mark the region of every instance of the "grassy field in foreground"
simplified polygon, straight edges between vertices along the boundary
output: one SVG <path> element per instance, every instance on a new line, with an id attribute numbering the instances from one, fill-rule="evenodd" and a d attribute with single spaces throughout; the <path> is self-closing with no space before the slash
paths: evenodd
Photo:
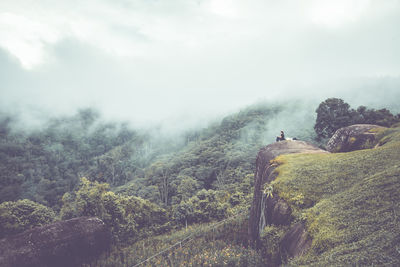
<path id="1" fill-rule="evenodd" d="M 308 230 L 313 239 L 311 250 L 305 255 L 289 262 L 291 265 L 338 266 L 366 266 L 379 265 L 400 266 L 400 128 L 387 129 L 379 138 L 381 147 L 345 153 L 329 154 L 296 154 L 279 156 L 276 160 L 280 165 L 276 170 L 279 174 L 277 178 L 272 185 L 274 190 L 289 203 L 294 210 L 295 220 L 305 222 Z"/>
<path id="2" fill-rule="evenodd" d="M 145 262 L 139 266 L 222 266 L 265 266 L 260 254 L 256 251 L 245 246 L 247 239 L 247 222 L 248 214 L 247 212 L 242 215 L 214 227 L 213 224 L 203 224 L 190 226 L 187 230 L 183 229 L 166 234 L 149 238 L 138 242 L 130 246 L 124 247 L 113 247 L 111 251 L 105 254 L 93 263 L 92 266 L 128 266 L 132 267 L 144 261 L 153 255 L 165 250 L 165 252 Z M 174 248 L 168 249 L 168 248 L 178 243 Z M 184 240 L 181 244 L 178 242 Z"/>

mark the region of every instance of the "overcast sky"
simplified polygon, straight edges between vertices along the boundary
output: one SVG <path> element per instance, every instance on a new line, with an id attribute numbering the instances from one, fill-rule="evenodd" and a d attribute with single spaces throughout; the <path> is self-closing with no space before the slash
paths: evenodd
<path id="1" fill-rule="evenodd" d="M 387 101 L 389 106 L 399 105 L 400 93 L 400 1 L 394 0 L 165 0 L 0 0 L 0 104 L 3 110 L 17 110 L 37 116 L 41 114 L 63 114 L 74 111 L 80 107 L 96 106 L 107 116 L 130 120 L 139 123 L 166 121 L 184 122 L 198 121 L 210 116 L 223 114 L 264 99 L 271 100 L 289 97 L 323 100 L 327 97 L 336 96 L 359 105 Z"/>

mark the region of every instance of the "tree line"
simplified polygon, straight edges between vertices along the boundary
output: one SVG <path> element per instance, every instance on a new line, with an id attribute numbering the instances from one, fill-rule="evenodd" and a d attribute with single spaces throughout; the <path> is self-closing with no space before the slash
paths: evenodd
<path id="1" fill-rule="evenodd" d="M 380 126 L 389 127 L 400 122 L 400 114 L 394 115 L 386 108 L 378 109 L 378 110 L 364 106 L 360 106 L 356 109 L 351 108 L 349 104 L 338 98 L 329 98 L 322 102 L 321 102 L 316 110 L 317 116 L 314 128 L 315 131 L 319 140 L 329 138 L 340 128 L 355 124 L 375 124 Z"/>

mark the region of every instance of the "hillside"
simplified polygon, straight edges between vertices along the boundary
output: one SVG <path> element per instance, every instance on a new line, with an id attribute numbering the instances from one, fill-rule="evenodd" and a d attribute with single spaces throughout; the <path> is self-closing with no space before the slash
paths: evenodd
<path id="1" fill-rule="evenodd" d="M 58 211 L 61 207 L 61 199 L 64 193 L 73 191 L 78 187 L 80 177 L 86 177 L 92 181 L 107 183 L 118 193 L 138 196 L 159 204 L 169 206 L 180 202 L 182 197 L 178 190 L 182 180 L 188 179 L 194 183 L 194 188 L 190 193 L 191 195 L 202 189 L 215 189 L 234 190 L 230 184 L 241 181 L 243 177 L 253 172 L 256 153 L 260 146 L 272 141 L 285 121 L 290 121 L 291 129 L 290 133 L 300 138 L 312 138 L 312 120 L 299 120 L 298 116 L 286 118 L 289 113 L 304 113 L 304 103 L 287 105 L 281 104 L 262 103 L 250 106 L 238 112 L 214 121 L 204 128 L 193 129 L 178 133 L 171 133 L 165 136 L 159 133 L 157 128 L 145 129 L 132 127 L 126 123 L 106 121 L 97 110 L 89 109 L 81 109 L 75 114 L 47 119 L 40 127 L 33 129 L 25 128 L 17 116 L 0 112 L 0 202 L 27 199 L 43 204 Z M 296 127 L 308 122 L 308 127 Z M 313 118 L 312 109 L 307 114 Z"/>
<path id="2" fill-rule="evenodd" d="M 291 206 L 293 217 L 292 225 L 299 222 L 304 223 L 312 239 L 311 249 L 302 256 L 289 261 L 289 265 L 297 266 L 302 265 L 313 266 L 384 265 L 397 266 L 400 262 L 400 221 L 399 217 L 400 211 L 400 171 L 399 167 L 400 151 L 400 127 L 389 129 L 378 135 L 378 147 L 374 149 L 368 149 L 344 153 L 306 154 L 288 154 L 278 156 L 274 161 L 280 166 L 274 171 L 278 174 L 276 180 L 270 184 L 274 191 Z"/>
<path id="3" fill-rule="evenodd" d="M 185 133 L 183 145 L 177 150 L 159 154 L 143 168 L 132 176 L 129 182 L 113 189 L 117 193 L 128 195 L 136 195 L 154 202 L 167 206 L 179 204 L 186 197 L 193 196 L 197 192 L 203 189 L 209 189 L 235 193 L 239 186 L 244 194 L 250 193 L 257 152 L 265 143 L 273 142 L 282 124 L 288 123 L 287 132 L 303 140 L 309 140 L 313 139 L 312 122 L 313 116 L 311 112 L 300 118 L 298 114 L 304 114 L 304 103 L 292 103 L 292 105 L 274 104 L 263 103 L 250 106 L 211 124 L 205 128 Z M 186 187 L 186 196 L 182 191 Z M 185 185 L 191 184 L 190 189 Z"/>
<path id="4" fill-rule="evenodd" d="M 312 131 L 313 116 L 303 104 L 284 105 L 278 104 L 268 105 L 264 103 L 251 106 L 217 121 L 207 127 L 164 137 L 154 132 L 131 128 L 127 124 L 106 122 L 93 110 L 83 110 L 69 117 L 51 119 L 42 129 L 22 131 L 14 126 L 15 118 L 2 117 L 0 121 L 0 202 L 0 238 L 7 238 L 35 227 L 83 216 L 96 216 L 105 224 L 111 233 L 110 251 L 95 260 L 94 265 L 121 266 L 140 263 L 153 255 L 160 255 L 151 259 L 154 264 L 185 266 L 189 261 L 196 266 L 204 263 L 235 266 L 275 266 L 281 264 L 303 265 L 398 264 L 398 229 L 398 166 L 400 139 L 400 127 L 387 129 L 379 126 L 354 125 L 336 133 L 329 147 L 331 151 L 346 151 L 363 148 L 376 148 L 344 153 L 329 153 L 317 145 L 310 143 L 317 136 Z M 297 137 L 297 141 L 273 142 L 282 128 L 289 137 Z M 333 124 L 336 119 L 324 121 Z M 249 210 L 252 197 L 254 206 Z M 177 244 L 182 247 L 175 252 Z"/>
<path id="5" fill-rule="evenodd" d="M 246 246 L 248 238 L 245 233 L 245 228 L 252 223 L 247 221 L 248 212 L 223 224 L 218 223 L 193 225 L 188 228 L 139 241 L 121 251 L 117 249 L 101 257 L 98 262 L 106 266 L 137 264 L 148 259 L 147 264 L 171 266 L 202 266 L 207 263 L 213 266 L 277 266 L 282 259 L 285 265 L 296 266 L 313 266 L 386 265 L 395 266 L 399 264 L 399 245 L 400 232 L 398 215 L 400 211 L 399 181 L 400 173 L 398 166 L 400 150 L 400 127 L 379 131 L 375 140 L 379 146 L 375 148 L 343 153 L 328 153 L 302 141 L 288 141 L 271 144 L 261 150 L 272 151 L 272 159 L 257 158 L 257 163 L 271 160 L 274 165 L 271 175 L 277 178 L 269 184 L 273 196 L 267 204 L 277 213 L 283 207 L 280 199 L 287 203 L 291 214 L 277 219 L 273 213 L 269 213 L 265 227 L 261 232 L 261 241 L 257 250 Z M 296 257 L 292 258 L 288 236 L 295 231 L 301 231 L 300 238 L 296 242 L 303 242 L 303 248 L 294 253 Z M 263 191 L 268 197 L 268 190 Z"/>

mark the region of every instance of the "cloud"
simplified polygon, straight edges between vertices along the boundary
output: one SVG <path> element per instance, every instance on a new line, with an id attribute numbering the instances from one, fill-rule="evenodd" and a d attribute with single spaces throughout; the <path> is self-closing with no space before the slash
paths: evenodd
<path id="1" fill-rule="evenodd" d="M 363 14 L 370 4 L 370 1 L 348 0 L 339 0 L 335 1 L 321 0 L 319 1 L 315 1 L 309 10 L 311 19 L 314 23 L 322 25 L 328 27 L 338 27 L 344 24 L 350 23 L 355 21 Z"/>
<path id="2" fill-rule="evenodd" d="M 400 66 L 400 33 L 397 26 L 400 22 L 400 1 L 348 0 L 329 1 L 321 0 L 292 1 L 232 0 L 172 0 L 168 1 L 146 0 L 124 0 L 50 1 L 46 0 L 18 1 L 5 0 L 0 2 L 0 47 L 1 61 L 0 104 L 7 109 L 18 107 L 22 110 L 40 108 L 52 114 L 66 113 L 83 106 L 96 106 L 107 115 L 142 123 L 170 121 L 191 123 L 229 112 L 261 99 L 304 98 L 322 99 L 331 96 L 359 96 L 358 90 L 369 87 L 367 95 L 372 99 L 385 95 L 382 90 L 392 94 L 398 83 Z"/>

